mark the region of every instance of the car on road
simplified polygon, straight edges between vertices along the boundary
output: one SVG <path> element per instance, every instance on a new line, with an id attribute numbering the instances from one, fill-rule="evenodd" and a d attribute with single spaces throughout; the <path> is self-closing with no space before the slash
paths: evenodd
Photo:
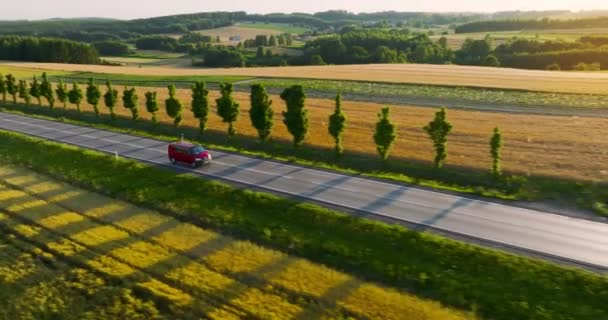
<path id="1" fill-rule="evenodd" d="M 194 168 L 199 167 L 212 161 L 212 157 L 209 151 L 200 145 L 187 142 L 175 142 L 168 145 L 168 156 L 170 161 L 174 164 L 181 163 L 186 164 Z"/>

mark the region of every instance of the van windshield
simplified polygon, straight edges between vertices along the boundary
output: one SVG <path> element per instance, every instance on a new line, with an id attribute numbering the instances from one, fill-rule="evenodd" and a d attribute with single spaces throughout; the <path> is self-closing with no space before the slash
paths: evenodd
<path id="1" fill-rule="evenodd" d="M 206 150 L 203 147 L 199 146 L 195 146 L 190 149 L 190 153 L 193 154 L 198 154 L 203 152 Z"/>

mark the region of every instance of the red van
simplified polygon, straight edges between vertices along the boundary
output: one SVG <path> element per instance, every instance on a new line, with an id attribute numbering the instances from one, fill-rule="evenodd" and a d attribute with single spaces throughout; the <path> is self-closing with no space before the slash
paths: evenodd
<path id="1" fill-rule="evenodd" d="M 199 145 L 186 142 L 175 142 L 168 145 L 168 156 L 170 161 L 175 164 L 178 163 L 182 163 L 187 164 L 194 168 L 212 162 L 212 157 L 208 150 Z"/>

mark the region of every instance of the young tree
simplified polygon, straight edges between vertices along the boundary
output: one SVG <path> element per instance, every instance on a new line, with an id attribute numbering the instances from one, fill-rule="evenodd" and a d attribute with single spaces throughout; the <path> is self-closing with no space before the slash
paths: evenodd
<path id="1" fill-rule="evenodd" d="M 12 74 L 8 74 L 7 76 L 6 74 L 6 85 L 7 93 L 11 95 L 13 99 L 13 103 L 16 103 L 17 101 L 18 86 L 15 78 Z"/>
<path id="2" fill-rule="evenodd" d="M 174 120 L 174 126 L 177 127 L 181 124 L 182 120 L 182 116 L 183 106 L 181 102 L 175 97 L 176 93 L 176 89 L 174 85 L 171 85 L 168 87 L 169 91 L 169 98 L 165 101 L 166 111 L 169 116 Z"/>
<path id="3" fill-rule="evenodd" d="M 132 115 L 132 119 L 135 120 L 139 119 L 138 100 L 138 96 L 135 90 L 135 88 L 127 89 L 126 87 L 124 88 L 122 101 L 123 99 L 123 106 L 131 111 Z"/>
<path id="4" fill-rule="evenodd" d="M 276 47 L 277 45 L 277 40 L 275 36 L 273 35 L 272 34 L 269 38 L 268 45 L 272 47 Z"/>
<path id="5" fill-rule="evenodd" d="M 208 103 L 208 95 L 209 91 L 206 87 L 205 83 L 199 81 L 192 85 L 192 111 L 194 115 L 199 121 L 199 129 L 202 134 L 206 129 L 206 125 L 208 118 L 209 108 Z"/>
<path id="6" fill-rule="evenodd" d="M 329 117 L 329 126 L 328 130 L 331 135 L 335 141 L 335 149 L 337 157 L 343 155 L 343 143 L 342 145 L 343 137 L 343 133 L 345 129 L 347 120 L 346 117 L 342 111 L 341 102 L 341 96 L 342 95 L 338 94 L 335 99 L 335 104 L 336 104 L 334 113 Z"/>
<path id="7" fill-rule="evenodd" d="M 19 81 L 18 90 L 18 94 L 21 99 L 23 99 L 26 105 L 29 105 L 31 101 L 30 94 L 27 84 L 25 80 L 21 80 Z"/>
<path id="8" fill-rule="evenodd" d="M 67 108 L 68 94 L 67 86 L 64 82 L 60 80 L 55 92 L 59 101 L 63 103 L 64 109 Z"/>
<path id="9" fill-rule="evenodd" d="M 42 75 L 42 81 L 40 87 L 41 96 L 45 98 L 47 101 L 51 109 L 54 108 L 55 99 L 53 89 L 51 82 L 49 82 L 46 72 L 45 71 Z"/>
<path id="10" fill-rule="evenodd" d="M 2 74 L 0 74 L 0 93 L 2 94 L 2 98 L 3 102 L 6 102 L 6 96 L 7 92 L 6 83 Z"/>
<path id="11" fill-rule="evenodd" d="M 233 91 L 233 85 L 229 83 L 221 83 L 220 86 L 221 97 L 218 99 L 216 99 L 217 109 L 217 114 L 222 118 L 223 122 L 229 124 L 228 131 L 229 138 L 236 135 L 236 129 L 234 126 L 234 122 L 236 122 L 238 118 L 240 105 L 234 99 L 232 95 Z"/>
<path id="12" fill-rule="evenodd" d="M 39 107 L 41 104 L 41 88 L 36 76 L 34 76 L 33 82 L 29 85 L 31 86 L 30 91 L 30 95 L 35 98 L 37 99 Z"/>
<path id="13" fill-rule="evenodd" d="M 98 86 L 93 82 L 95 81 L 91 78 L 90 77 L 86 91 L 87 102 L 91 105 L 93 106 L 95 114 L 99 117 L 100 113 L 98 106 L 101 96 L 101 91 L 100 91 Z"/>
<path id="14" fill-rule="evenodd" d="M 490 142 L 491 151 L 491 155 L 493 160 L 492 170 L 492 174 L 497 178 L 502 175 L 501 165 L 501 161 L 502 157 L 501 154 L 503 143 L 502 139 L 502 135 L 499 128 L 495 127 L 493 135 Z"/>
<path id="15" fill-rule="evenodd" d="M 274 112 L 272 108 L 272 100 L 270 100 L 265 88 L 263 84 L 256 84 L 251 86 L 251 93 L 250 98 L 251 102 L 250 117 L 252 125 L 256 128 L 260 140 L 263 142 L 267 141 L 272 132 Z"/>
<path id="16" fill-rule="evenodd" d="M 305 95 L 302 86 L 298 85 L 295 85 L 284 90 L 281 95 L 281 99 L 285 101 L 287 106 L 287 111 L 283 112 L 284 122 L 288 130 L 293 137 L 294 147 L 299 147 L 303 142 L 307 134 L 308 128 L 308 112 L 305 108 Z"/>
<path id="17" fill-rule="evenodd" d="M 117 103 L 118 97 L 118 91 L 112 88 L 110 81 L 107 81 L 106 84 L 107 89 L 105 94 L 104 95 L 104 102 L 106 106 L 110 111 L 110 115 L 112 120 L 116 119 L 116 115 L 114 111 L 114 109 Z"/>
<path id="18" fill-rule="evenodd" d="M 391 123 L 390 118 L 390 108 L 385 106 L 378 115 L 379 121 L 377 122 L 374 137 L 375 142 L 377 151 L 381 159 L 384 160 L 388 159 L 389 154 L 392 146 L 397 137 L 396 129 L 395 125 Z"/>
<path id="19" fill-rule="evenodd" d="M 146 103 L 146 108 L 148 112 L 152 114 L 152 120 L 154 123 L 158 123 L 157 115 L 156 114 L 159 109 L 158 103 L 157 100 L 157 93 L 155 92 L 147 92 L 145 93 Z"/>
<path id="20" fill-rule="evenodd" d="M 435 168 L 441 168 L 444 162 L 447 157 L 447 136 L 452 129 L 452 125 L 446 120 L 446 111 L 444 107 L 438 112 L 436 114 L 434 120 L 429 123 L 424 129 L 428 134 L 432 141 L 435 149 L 435 155 L 434 162 Z"/>
<path id="21" fill-rule="evenodd" d="M 80 103 L 82 102 L 83 97 L 83 93 L 82 91 L 76 82 L 74 82 L 73 85 L 72 89 L 68 92 L 68 99 L 71 104 L 75 104 L 77 106 L 77 110 L 80 112 L 81 111 L 80 107 Z"/>
<path id="22" fill-rule="evenodd" d="M 282 47 L 285 46 L 286 42 L 285 36 L 286 35 L 282 34 L 277 37 L 277 41 L 278 45 Z"/>

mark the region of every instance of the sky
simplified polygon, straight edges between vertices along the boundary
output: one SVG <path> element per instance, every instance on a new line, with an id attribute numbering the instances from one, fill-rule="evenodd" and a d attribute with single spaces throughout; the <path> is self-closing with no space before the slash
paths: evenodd
<path id="1" fill-rule="evenodd" d="M 36 19 L 82 17 L 104 17 L 124 19 L 140 18 L 175 14 L 214 11 L 246 11 L 250 13 L 289 12 L 315 12 L 338 9 L 354 12 L 401 11 L 453 12 L 460 11 L 488 12 L 512 10 L 581 10 L 608 9 L 608 0 L 484 0 L 366 0 L 308 0 L 304 1 L 252 0 L 176 0 L 172 1 L 160 0 L 95 0 L 91 1 L 79 0 L 11 0 L 9 5 L 4 5 L 0 11 L 0 20 Z"/>

